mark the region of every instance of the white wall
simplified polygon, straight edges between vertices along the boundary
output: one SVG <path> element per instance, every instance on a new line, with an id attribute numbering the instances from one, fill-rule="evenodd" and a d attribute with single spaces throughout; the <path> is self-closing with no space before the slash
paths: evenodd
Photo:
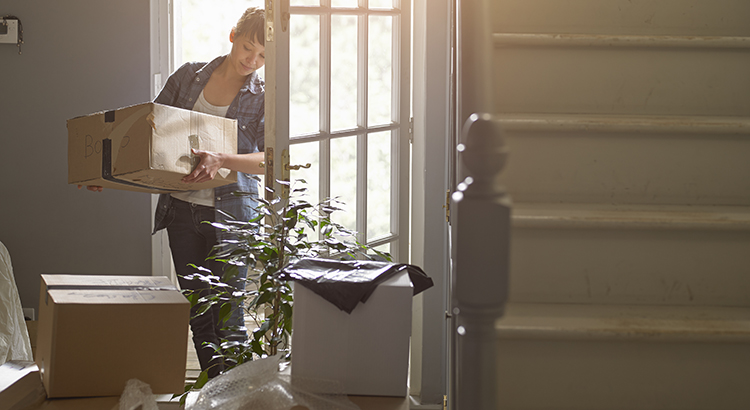
<path id="1" fill-rule="evenodd" d="M 113 190 L 101 193 L 79 191 L 67 182 L 67 119 L 101 110 L 112 109 L 145 101 L 150 99 L 149 0 L 108 1 L 94 0 L 1 0 L 0 15 L 12 14 L 22 19 L 24 41 L 20 56 L 16 45 L 0 44 L 0 239 L 10 252 L 23 306 L 37 308 L 40 273 L 79 273 L 151 275 L 151 226 L 150 195 Z"/>

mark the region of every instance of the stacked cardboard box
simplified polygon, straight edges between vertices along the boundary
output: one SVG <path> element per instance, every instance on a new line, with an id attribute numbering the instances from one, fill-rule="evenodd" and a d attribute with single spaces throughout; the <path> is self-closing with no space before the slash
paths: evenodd
<path id="1" fill-rule="evenodd" d="M 68 397 L 119 396 L 129 379 L 135 378 L 149 384 L 154 393 L 180 393 L 184 391 L 189 313 L 189 303 L 177 288 L 165 277 L 138 276 L 58 275 L 42 275 L 38 329 L 37 356 L 35 360 L 40 370 L 47 397 Z"/>

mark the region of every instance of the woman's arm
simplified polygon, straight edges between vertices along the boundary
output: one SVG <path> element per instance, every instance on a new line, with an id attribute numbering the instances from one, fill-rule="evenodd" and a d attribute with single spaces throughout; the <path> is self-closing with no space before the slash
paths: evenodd
<path id="1" fill-rule="evenodd" d="M 220 168 L 224 168 L 249 174 L 262 174 L 266 171 L 259 164 L 264 161 L 264 153 L 260 152 L 245 154 L 230 154 L 199 150 L 193 149 L 193 154 L 201 158 L 200 162 L 193 172 L 182 179 L 183 183 L 197 183 L 209 181 L 213 179 Z"/>

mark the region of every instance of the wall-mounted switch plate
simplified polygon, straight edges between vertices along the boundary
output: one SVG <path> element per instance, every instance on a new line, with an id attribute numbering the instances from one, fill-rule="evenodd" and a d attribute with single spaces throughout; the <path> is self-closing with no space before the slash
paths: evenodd
<path id="1" fill-rule="evenodd" d="M 5 19 L 3 25 L 3 21 L 4 20 L 0 19 L 0 43 L 7 43 L 16 44 L 18 41 L 18 19 Z"/>
<path id="2" fill-rule="evenodd" d="M 33 308 L 22 308 L 23 310 L 24 318 L 25 316 L 26 320 L 32 320 L 32 321 L 36 320 L 35 313 L 35 309 Z"/>

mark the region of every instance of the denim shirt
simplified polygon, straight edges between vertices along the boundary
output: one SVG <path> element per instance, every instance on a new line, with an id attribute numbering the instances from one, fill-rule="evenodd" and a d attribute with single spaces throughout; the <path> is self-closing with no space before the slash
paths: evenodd
<path id="1" fill-rule="evenodd" d="M 238 154 L 264 152 L 264 82 L 254 71 L 248 78 L 229 107 L 225 117 L 238 120 Z M 208 63 L 186 63 L 169 77 L 166 84 L 153 102 L 191 110 L 208 81 L 212 73 L 224 60 L 227 56 L 221 56 Z M 214 188 L 214 201 L 216 209 L 226 212 L 241 220 L 248 221 L 256 215 L 258 184 L 250 175 L 237 171 L 237 183 Z M 155 216 L 154 233 L 170 224 L 168 212 L 172 198 L 169 194 L 160 194 Z M 253 196 L 233 196 L 234 191 L 251 192 Z M 217 212 L 216 221 L 226 219 Z M 226 237 L 221 232 L 219 237 Z"/>

